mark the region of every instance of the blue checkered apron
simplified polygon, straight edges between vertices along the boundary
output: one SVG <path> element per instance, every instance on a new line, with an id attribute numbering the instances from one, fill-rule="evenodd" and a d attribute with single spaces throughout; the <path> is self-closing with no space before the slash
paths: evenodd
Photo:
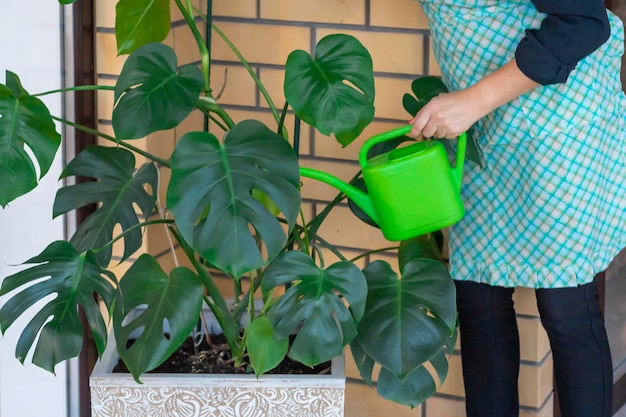
<path id="1" fill-rule="evenodd" d="M 482 146 L 487 165 L 482 170 L 470 163 L 466 168 L 462 192 L 467 213 L 460 223 L 450 228 L 450 257 L 452 275 L 455 279 L 476 281 L 501 286 L 519 286 L 541 288 L 568 287 L 590 282 L 596 273 L 604 269 L 626 243 L 626 102 L 619 77 L 624 38 L 622 22 L 610 13 L 611 37 L 602 47 L 580 62 L 564 84 L 540 87 L 499 108 L 479 121 L 472 132 Z M 429 16 L 435 57 L 442 70 L 442 78 L 451 91 L 465 88 L 512 59 L 517 43 L 524 37 L 524 28 L 538 28 L 543 17 L 528 0 L 420 0 L 423 10 Z"/>

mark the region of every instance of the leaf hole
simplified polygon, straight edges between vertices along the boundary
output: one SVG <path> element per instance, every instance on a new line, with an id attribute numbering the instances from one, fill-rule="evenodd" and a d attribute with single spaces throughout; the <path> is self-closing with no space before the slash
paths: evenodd
<path id="1" fill-rule="evenodd" d="M 163 336 L 164 336 L 166 340 L 170 340 L 170 331 L 171 327 L 170 326 L 169 321 L 166 317 L 165 319 L 164 317 L 162 325 Z"/>

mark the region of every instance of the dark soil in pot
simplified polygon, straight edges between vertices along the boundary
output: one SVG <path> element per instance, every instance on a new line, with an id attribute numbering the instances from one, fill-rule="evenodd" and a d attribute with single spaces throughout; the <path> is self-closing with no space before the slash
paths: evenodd
<path id="1" fill-rule="evenodd" d="M 191 337 L 186 340 L 181 347 L 162 364 L 150 373 L 194 373 L 199 374 L 203 373 L 210 374 L 249 374 L 254 373 L 246 362 L 243 366 L 235 367 L 225 339 L 222 335 L 212 335 L 209 343 L 205 338 L 198 346 L 194 346 L 194 342 Z M 290 359 L 286 358 L 276 367 L 267 374 L 329 374 L 331 366 L 330 361 L 312 368 Z M 113 370 L 114 373 L 128 373 L 128 370 L 123 362 L 119 361 Z"/>

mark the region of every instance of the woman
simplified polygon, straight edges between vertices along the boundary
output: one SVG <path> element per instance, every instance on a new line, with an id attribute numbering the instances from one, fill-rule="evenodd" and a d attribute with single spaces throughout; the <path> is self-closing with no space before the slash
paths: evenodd
<path id="1" fill-rule="evenodd" d="M 487 160 L 485 168 L 467 167 L 463 189 L 467 216 L 450 230 L 451 272 L 456 281 L 467 417 L 491 417 L 518 416 L 519 343 L 512 298 L 515 286 L 535 287 L 541 319 L 550 339 L 561 411 L 564 417 L 606 417 L 611 416 L 612 364 L 594 277 L 608 265 L 626 243 L 626 102 L 619 78 L 624 39 L 622 23 L 597 0 L 419 0 L 430 22 L 435 56 L 451 93 L 436 97 L 412 119 L 412 137 L 454 138 L 471 126 Z"/>

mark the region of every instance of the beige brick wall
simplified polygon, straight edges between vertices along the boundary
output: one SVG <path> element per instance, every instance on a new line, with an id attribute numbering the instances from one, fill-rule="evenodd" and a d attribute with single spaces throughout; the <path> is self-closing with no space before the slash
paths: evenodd
<path id="1" fill-rule="evenodd" d="M 347 33 L 356 36 L 372 53 L 376 78 L 375 120 L 351 146 L 343 148 L 332 139 L 306 128 L 302 129 L 301 146 L 302 164 L 330 172 L 343 179 L 350 179 L 356 171 L 356 158 L 361 142 L 369 136 L 405 123 L 409 117 L 402 108 L 401 99 L 415 77 L 424 74 L 440 74 L 430 48 L 427 21 L 418 4 L 411 0 L 214 0 L 214 21 L 236 45 L 260 77 L 277 106 L 282 106 L 284 99 L 282 91 L 283 65 L 290 51 L 297 48 L 309 51 L 320 38 L 329 33 Z M 521 417 L 552 417 L 552 364 L 547 338 L 539 321 L 532 291 L 523 289 L 515 294 L 521 338 L 522 365 L 520 381 Z M 418 416 L 423 417 L 464 417 L 463 391 L 459 348 L 450 360 L 450 375 L 437 394 L 423 405 L 413 410 L 379 398 L 373 389 L 363 384 L 350 358 L 346 369 L 348 378 L 346 417 Z M 274 122 L 267 105 L 257 93 L 253 82 L 226 45 L 214 33 L 212 51 L 212 88 L 216 93 L 225 85 L 220 101 L 236 121 L 251 118 L 259 119 L 272 126 Z M 345 248 L 347 255 L 357 255 L 368 249 L 390 246 L 379 231 L 359 222 L 344 205 L 331 215 L 321 231 L 326 239 Z M 114 28 L 114 0 L 97 0 L 97 71 L 100 83 L 109 85 L 113 83 L 125 59 L 116 55 Z M 180 64 L 194 63 L 199 59 L 193 39 L 185 27 L 177 24 L 182 18 L 173 6 L 174 28 L 165 42 L 177 49 Z M 304 178 L 304 212 L 313 212 L 335 195 L 335 190 L 323 184 Z M 154 134 L 150 141 L 136 141 L 137 146 L 144 146 L 156 155 L 167 155 L 179 134 L 173 130 Z M 163 253 L 162 262 L 165 268 L 175 265 L 163 232 L 153 230 L 144 245 L 159 253 Z M 98 114 L 101 129 L 111 133 L 110 121 L 113 93 L 101 93 L 98 97 Z M 393 265 L 393 251 L 362 259 L 363 265 L 374 259 L 388 259 Z M 185 123 L 185 127 L 194 126 L 201 127 L 202 119 L 198 113 L 193 113 Z M 293 115 L 287 118 L 287 126 L 293 126 Z M 167 180 L 168 170 L 161 170 L 162 179 Z M 205 1 L 193 1 L 200 7 L 205 7 Z M 119 272 L 123 272 L 125 265 L 119 265 Z"/>

